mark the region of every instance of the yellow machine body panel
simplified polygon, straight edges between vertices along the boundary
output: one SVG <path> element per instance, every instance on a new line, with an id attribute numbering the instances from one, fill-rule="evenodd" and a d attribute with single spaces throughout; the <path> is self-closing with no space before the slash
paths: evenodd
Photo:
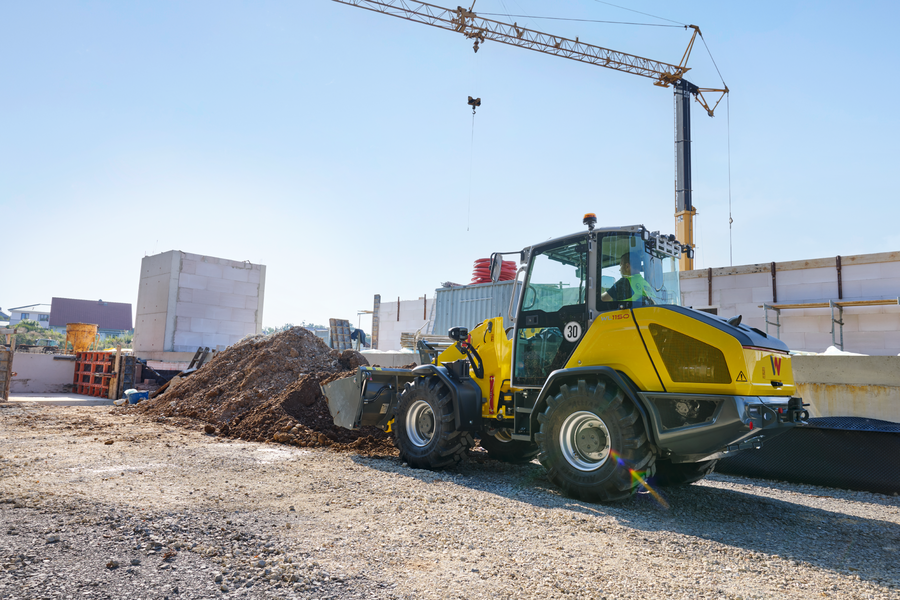
<path id="1" fill-rule="evenodd" d="M 644 392 L 659 392 L 748 396 L 792 396 L 796 392 L 789 354 L 758 348 L 744 348 L 732 334 L 687 316 L 657 306 L 603 313 L 596 318 L 566 364 L 565 368 L 607 366 L 626 375 Z M 484 364 L 484 378 L 472 377 L 482 391 L 484 417 L 496 417 L 500 407 L 500 394 L 510 392 L 511 366 L 513 344 L 506 334 L 502 317 L 485 320 L 469 333 L 471 342 Z M 455 345 L 442 352 L 438 359 L 438 364 L 467 358 Z"/>
<path id="2" fill-rule="evenodd" d="M 783 353 L 778 353 L 763 349 L 750 348 L 744 347 L 743 351 L 748 370 L 752 374 L 751 383 L 772 387 L 772 382 L 783 384 L 779 389 L 788 391 L 780 392 L 774 395 L 790 395 L 796 393 L 792 370 L 791 356 Z M 767 394 L 773 394 L 772 390 L 768 390 Z"/>
<path id="3" fill-rule="evenodd" d="M 633 310 L 650 357 L 655 365 L 667 392 L 681 393 L 724 394 L 742 396 L 792 396 L 795 391 L 788 355 L 761 349 L 745 350 L 737 338 L 727 332 L 685 315 L 658 307 L 644 307 Z M 772 386 L 773 381 L 784 384 L 778 387 Z M 775 365 L 776 374 L 773 375 L 771 365 Z"/>
<path id="4" fill-rule="evenodd" d="M 601 314 L 594 321 L 573 353 L 565 368 L 587 367 L 600 365 L 610 367 L 628 376 L 643 391 L 664 391 L 659 378 L 656 373 L 641 339 L 630 310 L 621 310 Z"/>
<path id="5" fill-rule="evenodd" d="M 510 391 L 512 342 L 506 335 L 502 316 L 481 323 L 469 333 L 471 345 L 482 359 L 484 374 L 483 378 L 472 377 L 482 391 L 482 397 L 485 401 L 482 407 L 482 416 L 495 418 L 498 412 L 503 410 L 499 405 L 499 395 Z M 467 358 L 465 354 L 460 352 L 454 344 L 442 352 L 438 358 L 438 364 Z"/>

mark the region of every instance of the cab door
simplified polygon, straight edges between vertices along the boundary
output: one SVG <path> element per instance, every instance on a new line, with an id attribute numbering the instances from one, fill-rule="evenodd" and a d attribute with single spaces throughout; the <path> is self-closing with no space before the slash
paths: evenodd
<path id="1" fill-rule="evenodd" d="M 526 388 L 540 388 L 552 371 L 563 368 L 589 326 L 589 292 L 592 282 L 589 267 L 590 239 L 587 235 L 574 239 L 563 240 L 555 244 L 534 249 L 523 287 L 520 308 L 517 315 L 513 354 L 513 387 Z"/>

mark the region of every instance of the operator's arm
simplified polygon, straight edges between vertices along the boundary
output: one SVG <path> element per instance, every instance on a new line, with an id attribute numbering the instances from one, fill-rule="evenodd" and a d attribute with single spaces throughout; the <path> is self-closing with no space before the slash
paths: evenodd
<path id="1" fill-rule="evenodd" d="M 623 277 L 605 292 L 601 293 L 600 300 L 606 302 L 616 301 L 620 298 L 629 298 L 632 294 L 631 287 L 628 281 Z"/>

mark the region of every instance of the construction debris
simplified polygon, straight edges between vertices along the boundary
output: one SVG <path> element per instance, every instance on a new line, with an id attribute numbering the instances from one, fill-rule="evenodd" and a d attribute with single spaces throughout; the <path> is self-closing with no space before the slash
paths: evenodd
<path id="1" fill-rule="evenodd" d="M 355 350 L 333 351 L 316 335 L 303 327 L 295 327 L 272 335 L 249 337 L 221 352 L 189 377 L 171 382 L 165 393 L 136 405 L 131 409 L 156 419 L 171 419 L 177 424 L 229 437 L 262 442 L 284 443 L 305 447 L 323 447 L 369 455 L 396 455 L 390 436 L 376 427 L 352 431 L 335 426 L 319 385 L 353 374 L 358 366 L 368 364 L 365 358 Z"/>

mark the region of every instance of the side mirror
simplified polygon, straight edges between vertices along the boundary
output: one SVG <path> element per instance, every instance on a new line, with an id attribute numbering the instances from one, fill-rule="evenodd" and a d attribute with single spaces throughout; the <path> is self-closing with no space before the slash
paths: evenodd
<path id="1" fill-rule="evenodd" d="M 500 279 L 502 268 L 502 255 L 496 253 L 491 255 L 490 273 L 490 277 L 492 282 L 497 283 Z"/>
<path id="2" fill-rule="evenodd" d="M 455 341 L 465 341 L 468 337 L 468 329 L 465 327 L 455 327 L 450 329 L 448 333 L 448 337 Z"/>

